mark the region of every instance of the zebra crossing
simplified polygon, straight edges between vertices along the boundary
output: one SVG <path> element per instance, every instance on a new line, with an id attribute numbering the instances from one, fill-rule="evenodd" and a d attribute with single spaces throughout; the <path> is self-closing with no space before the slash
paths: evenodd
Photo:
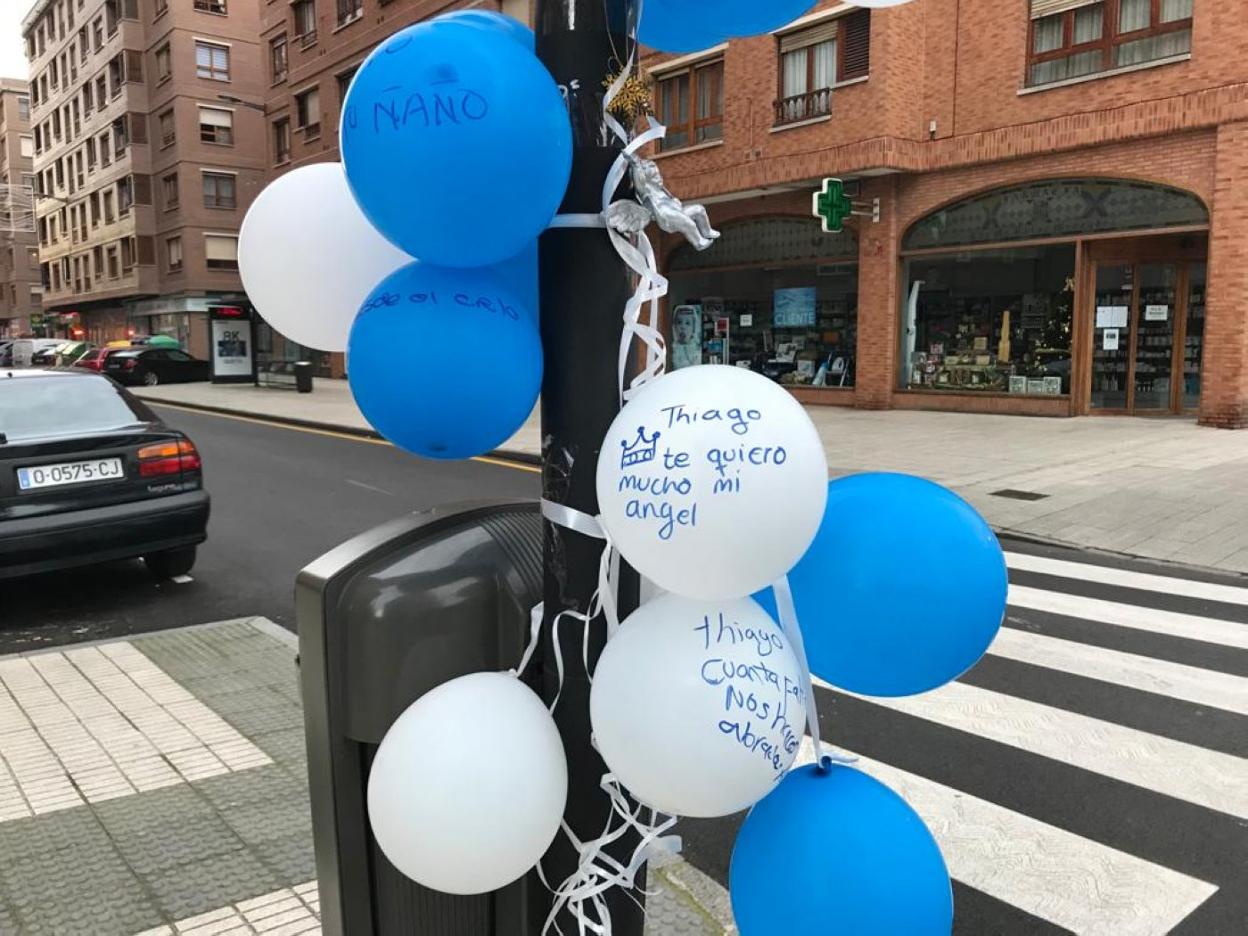
<path id="1" fill-rule="evenodd" d="M 857 765 L 905 795 L 939 839 L 955 881 L 956 934 L 1076 933 L 1097 936 L 1248 934 L 1248 584 L 1106 560 L 1024 544 L 1009 544 L 1010 590 L 1006 624 L 984 660 L 958 681 L 928 694 L 898 699 L 863 698 L 821 684 L 816 690 L 826 743 L 860 758 Z M 695 828 L 687 857 L 714 873 L 726 866 L 728 845 L 709 846 L 722 837 Z"/>

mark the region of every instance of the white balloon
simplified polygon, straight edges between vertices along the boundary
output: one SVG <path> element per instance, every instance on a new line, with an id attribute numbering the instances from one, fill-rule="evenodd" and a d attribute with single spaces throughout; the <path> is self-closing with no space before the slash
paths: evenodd
<path id="1" fill-rule="evenodd" d="M 532 690 L 509 673 L 477 673 L 449 681 L 418 699 L 393 724 L 380 744 L 369 778 L 367 802 L 372 831 L 385 855 L 399 871 L 422 885 L 448 893 L 464 895 L 490 892 L 517 880 L 537 863 L 557 835 L 567 799 L 567 764 L 563 745 L 550 713 Z"/>
<path id="2" fill-rule="evenodd" d="M 797 660 L 782 630 L 752 598 L 713 603 L 669 594 L 634 611 L 607 645 L 594 674 L 590 705 L 595 742 L 609 768 L 640 802 L 667 814 L 704 818 L 724 816 L 747 808 L 770 792 L 793 764 L 805 732 L 805 698 Z"/>
<path id="3" fill-rule="evenodd" d="M 603 523 L 624 558 L 644 576 L 669 592 L 705 599 L 732 598 L 752 594 L 787 573 L 806 552 L 822 520 L 827 494 L 827 465 L 821 439 L 809 416 L 787 391 L 769 379 L 742 368 L 706 364 L 671 372 L 648 385 L 622 409 L 605 436 L 597 470 L 597 491 Z"/>
<path id="4" fill-rule="evenodd" d="M 388 275 L 413 259 L 381 236 L 364 216 L 350 192 L 341 163 L 315 164 L 291 170 L 266 187 L 251 205 L 241 226 L 238 248 L 239 271 L 250 300 L 269 325 L 292 341 L 322 351 L 345 351 L 350 327 L 365 298 Z"/>

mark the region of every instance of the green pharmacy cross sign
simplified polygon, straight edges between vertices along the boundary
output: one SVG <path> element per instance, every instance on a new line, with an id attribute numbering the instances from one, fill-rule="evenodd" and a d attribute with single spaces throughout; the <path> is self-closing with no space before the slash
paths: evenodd
<path id="1" fill-rule="evenodd" d="M 825 233 L 839 233 L 843 230 L 844 220 L 853 214 L 853 203 L 845 193 L 843 180 L 827 177 L 823 182 L 822 188 L 813 194 L 813 214 L 822 220 L 822 228 Z"/>

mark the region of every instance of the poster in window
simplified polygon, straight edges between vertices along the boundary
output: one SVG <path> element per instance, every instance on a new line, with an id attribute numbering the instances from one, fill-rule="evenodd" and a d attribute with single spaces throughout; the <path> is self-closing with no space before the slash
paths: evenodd
<path id="1" fill-rule="evenodd" d="M 676 308 L 673 314 L 671 353 L 671 369 L 675 370 L 702 364 L 702 309 L 696 305 L 681 305 Z"/>
<path id="2" fill-rule="evenodd" d="M 816 287 L 799 287 L 776 289 L 774 295 L 774 327 L 783 328 L 812 327 L 816 322 Z"/>
<path id="3" fill-rule="evenodd" d="M 1098 306 L 1096 310 L 1096 322 L 1095 327 L 1099 329 L 1106 328 L 1127 328 L 1130 311 L 1130 306 Z"/>
<path id="4" fill-rule="evenodd" d="M 244 377 L 252 375 L 252 368 L 248 345 L 251 337 L 251 323 L 247 321 L 212 321 L 213 355 L 213 374 L 217 377 Z"/>
<path id="5" fill-rule="evenodd" d="M 1154 322 L 1164 322 L 1168 321 L 1169 313 L 1169 306 L 1162 304 L 1150 304 L 1145 306 L 1145 321 Z"/>
<path id="6" fill-rule="evenodd" d="M 1008 392 L 1012 394 L 1025 394 L 1027 391 L 1027 386 L 1028 378 L 1025 376 L 1009 376 Z"/>

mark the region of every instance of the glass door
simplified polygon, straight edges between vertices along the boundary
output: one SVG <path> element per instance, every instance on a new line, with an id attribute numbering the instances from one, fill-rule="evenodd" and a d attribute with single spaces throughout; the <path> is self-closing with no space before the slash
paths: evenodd
<path id="1" fill-rule="evenodd" d="M 1130 404 L 1132 411 L 1171 411 L 1174 407 L 1173 386 L 1178 268 L 1170 264 L 1141 264 L 1137 268 L 1139 290 L 1134 319 L 1136 323 L 1133 381 L 1134 397 Z"/>
<path id="2" fill-rule="evenodd" d="M 1096 268 L 1096 284 L 1092 356 L 1090 405 L 1092 410 L 1129 411 L 1130 402 L 1131 326 L 1135 301 L 1134 266 L 1127 264 L 1098 264 Z"/>

